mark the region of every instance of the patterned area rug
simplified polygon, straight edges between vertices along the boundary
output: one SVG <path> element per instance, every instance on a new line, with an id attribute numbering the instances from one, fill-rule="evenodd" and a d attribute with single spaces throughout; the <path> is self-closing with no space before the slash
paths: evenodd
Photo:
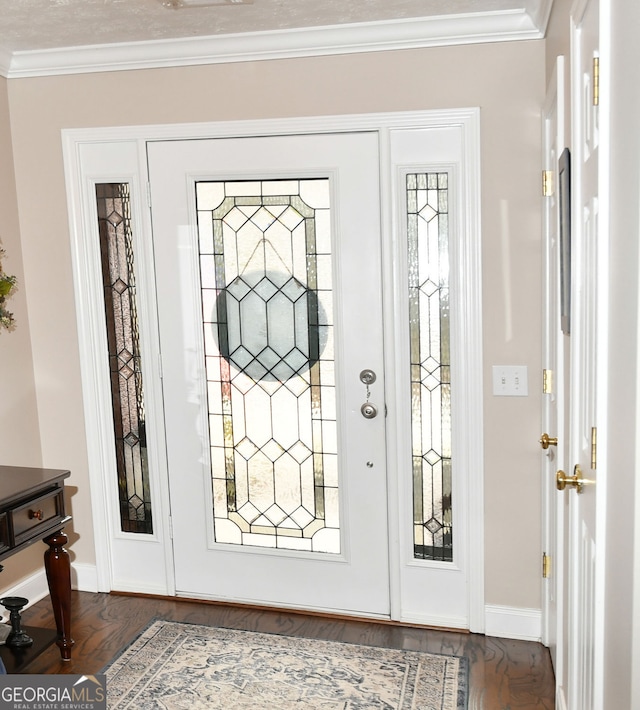
<path id="1" fill-rule="evenodd" d="M 467 664 L 464 658 L 415 652 L 208 627 L 160 620 L 154 622 L 106 671 L 109 710 L 213 710 L 285 710 L 305 708 L 323 710 L 464 710 L 467 706 Z"/>

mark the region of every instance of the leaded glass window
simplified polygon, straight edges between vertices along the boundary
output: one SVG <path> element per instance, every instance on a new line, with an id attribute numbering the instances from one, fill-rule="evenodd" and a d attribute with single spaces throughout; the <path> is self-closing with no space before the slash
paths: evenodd
<path id="1" fill-rule="evenodd" d="M 199 182 L 196 186 L 206 368 L 207 378 L 215 542 L 329 553 L 340 553 L 335 386 L 333 355 L 332 268 L 328 179 Z"/>
<path id="2" fill-rule="evenodd" d="M 414 557 L 418 559 L 452 561 L 452 504 L 451 419 L 449 267 L 448 176 L 446 172 L 410 173 L 406 178 L 409 272 L 409 300 L 412 430 Z"/>
<path id="3" fill-rule="evenodd" d="M 96 185 L 97 206 L 110 369 L 112 403 L 121 526 L 122 531 L 149 534 L 153 533 L 145 422 L 144 396 L 141 370 L 134 262 L 130 210 L 129 184 L 123 183 L 105 183 Z"/>

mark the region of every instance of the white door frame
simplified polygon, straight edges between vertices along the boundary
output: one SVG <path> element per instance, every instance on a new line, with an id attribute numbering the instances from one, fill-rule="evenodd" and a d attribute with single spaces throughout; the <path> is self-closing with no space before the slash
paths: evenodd
<path id="1" fill-rule="evenodd" d="M 559 55 L 548 86 L 546 100 L 543 110 L 543 170 L 549 171 L 551 177 L 547 184 L 551 189 L 543 198 L 543 334 L 542 363 L 546 373 L 542 407 L 542 431 L 557 439 L 557 444 L 542 452 L 541 466 L 543 511 L 543 552 L 549 556 L 548 571 L 542 582 L 543 613 L 542 642 L 551 649 L 557 688 L 563 687 L 564 660 L 563 647 L 564 630 L 563 589 L 565 581 L 564 548 L 564 499 L 558 495 L 555 483 L 555 470 L 564 469 L 568 443 L 565 424 L 566 420 L 565 336 L 561 333 L 560 318 L 560 280 L 558 230 L 559 225 L 558 204 L 558 160 L 565 146 L 565 58 Z"/>
<path id="2" fill-rule="evenodd" d="M 393 201 L 393 170 L 389 148 L 393 131 L 449 127 L 458 129 L 464 149 L 460 168 L 464 193 L 458 227 L 460 258 L 460 283 L 464 285 L 458 327 L 473 356 L 465 358 L 455 383 L 466 410 L 462 424 L 465 446 L 456 451 L 456 465 L 466 478 L 462 486 L 466 496 L 468 567 L 468 628 L 475 632 L 485 632 L 484 578 L 484 518 L 481 265 L 479 108 L 231 122 L 63 130 L 62 136 L 68 202 L 82 378 L 99 591 L 121 590 L 173 595 L 175 591 L 170 533 L 170 510 L 165 456 L 160 432 L 148 442 L 155 527 L 152 537 L 120 532 L 116 494 L 111 396 L 106 363 L 106 346 L 94 184 L 101 182 L 128 182 L 132 193 L 132 228 L 147 238 L 136 240 L 136 264 L 150 276 L 153 266 L 150 216 L 147 207 L 146 141 L 371 130 L 379 131 L 381 150 L 381 229 L 392 237 L 383 240 L 384 284 L 392 298 L 386 299 L 384 310 L 386 343 L 396 342 L 400 319 L 393 306 L 402 287 L 397 256 L 398 220 Z M 162 422 L 162 394 L 160 385 L 157 325 L 141 335 L 143 377 L 149 417 Z M 400 501 L 397 478 L 389 475 L 390 564 L 399 571 Z M 390 582 L 392 618 L 400 618 L 400 574 L 392 571 Z M 138 292 L 140 318 L 154 322 L 155 304 L 153 294 Z M 387 469 L 396 471 L 402 456 L 391 434 Z M 154 560 L 155 578 L 139 571 L 139 566 L 125 561 L 137 558 Z M 389 378 L 387 398 L 391 415 L 396 389 L 405 384 Z M 399 372 L 392 348 L 387 348 L 385 363 L 388 373 Z"/>

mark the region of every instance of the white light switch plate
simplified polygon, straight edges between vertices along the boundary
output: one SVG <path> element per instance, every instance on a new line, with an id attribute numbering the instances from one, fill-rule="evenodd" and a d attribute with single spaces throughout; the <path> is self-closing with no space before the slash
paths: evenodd
<path id="1" fill-rule="evenodd" d="M 493 394 L 497 396 L 528 396 L 527 366 L 519 366 L 493 365 Z"/>

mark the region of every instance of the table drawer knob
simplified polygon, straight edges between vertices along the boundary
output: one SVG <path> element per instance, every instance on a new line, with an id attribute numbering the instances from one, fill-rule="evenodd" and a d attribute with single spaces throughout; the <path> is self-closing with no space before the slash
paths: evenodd
<path id="1" fill-rule="evenodd" d="M 39 510 L 29 510 L 29 518 L 32 519 L 42 520 L 44 515 L 42 509 L 37 509 Z"/>

